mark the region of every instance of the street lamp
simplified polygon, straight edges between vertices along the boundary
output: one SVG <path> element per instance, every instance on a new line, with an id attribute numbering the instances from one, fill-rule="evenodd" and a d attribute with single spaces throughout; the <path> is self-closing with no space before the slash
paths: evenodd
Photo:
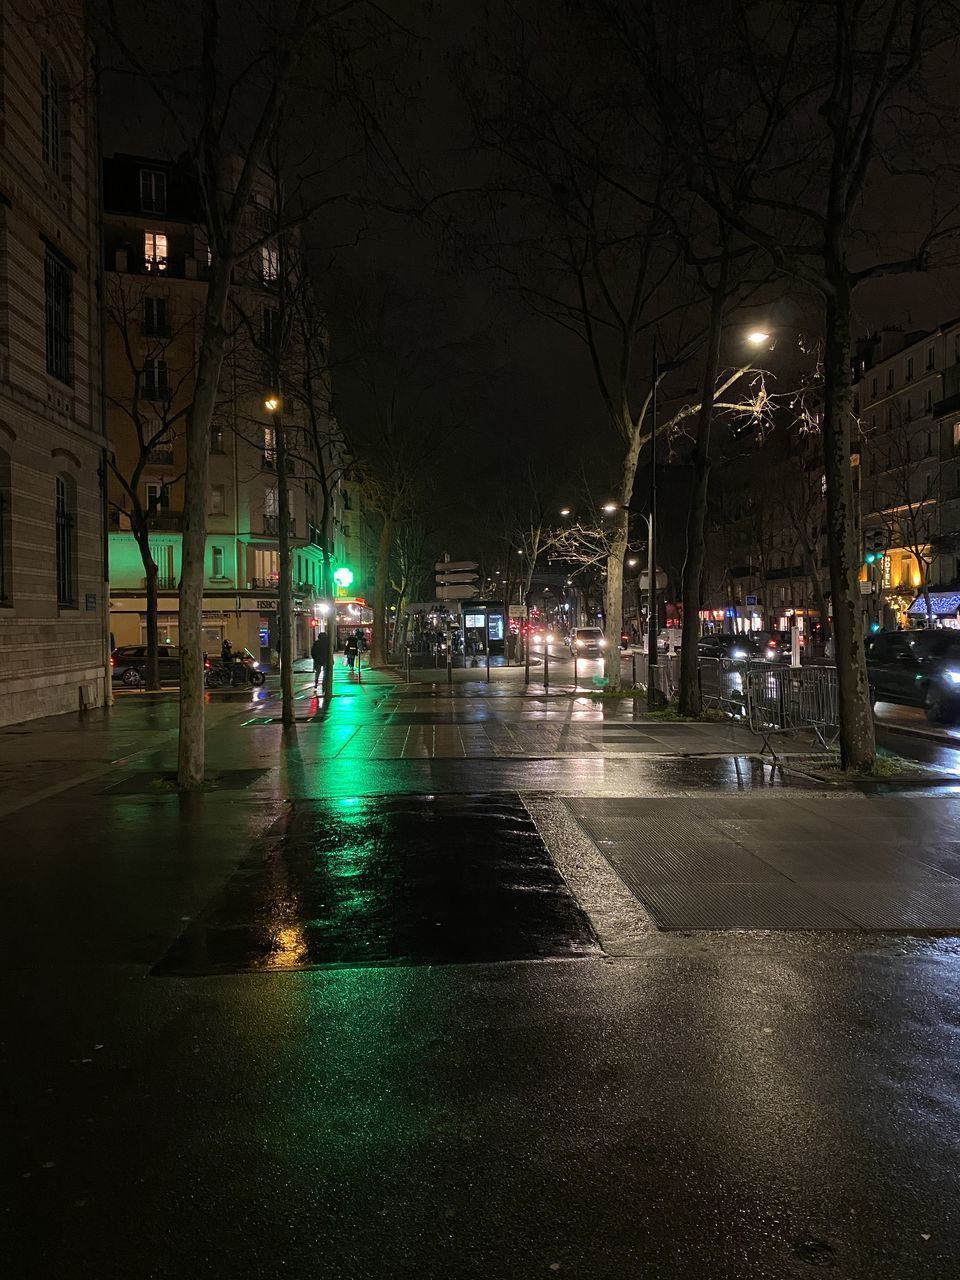
<path id="1" fill-rule="evenodd" d="M 275 413 L 281 409 L 281 400 L 278 394 L 271 393 L 264 398 L 264 408 L 271 413 Z"/>
<path id="2" fill-rule="evenodd" d="M 611 502 L 603 504 L 602 511 L 606 514 L 613 514 L 619 509 L 618 504 Z"/>
<path id="3" fill-rule="evenodd" d="M 768 331 L 761 329 L 757 329 L 748 333 L 747 338 L 748 343 L 757 347 L 765 345 L 770 341 L 771 335 Z"/>
<path id="4" fill-rule="evenodd" d="M 559 514 L 563 517 L 569 517 L 571 514 L 571 508 L 567 507 L 560 508 Z"/>

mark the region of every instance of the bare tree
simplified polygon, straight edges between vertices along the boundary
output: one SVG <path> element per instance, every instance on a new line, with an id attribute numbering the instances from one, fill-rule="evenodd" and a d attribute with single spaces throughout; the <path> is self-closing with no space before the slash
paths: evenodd
<path id="1" fill-rule="evenodd" d="M 146 688 L 159 689 L 158 569 L 150 539 L 155 518 L 161 515 L 175 486 L 183 483 L 182 447 L 195 369 L 193 357 L 196 316 L 184 311 L 171 317 L 171 301 L 145 285 L 110 273 L 106 281 L 103 304 L 107 327 L 107 342 L 118 354 L 106 388 L 114 447 L 110 454 L 110 470 L 115 482 L 111 489 L 110 504 L 120 523 L 126 521 L 139 551 L 144 569 L 146 612 Z M 147 480 L 156 484 L 153 502 L 146 500 Z"/>
<path id="2" fill-rule="evenodd" d="M 935 95 L 950 84 L 960 30 L 953 5 L 931 0 L 881 0 L 868 6 L 853 0 L 824 5 L 759 6 L 734 0 L 707 14 L 641 0 L 597 1 L 621 48 L 631 50 L 638 73 L 653 80 L 659 115 L 684 157 L 686 181 L 693 193 L 739 234 L 767 252 L 776 268 L 819 295 L 823 304 L 824 408 L 822 436 L 825 468 L 828 546 L 840 700 L 840 751 L 846 766 L 870 770 L 875 749 L 864 653 L 855 495 L 850 460 L 854 413 L 851 318 L 854 290 L 869 278 L 925 268 L 936 249 L 951 245 L 957 235 L 954 188 L 943 204 L 936 189 L 954 181 L 956 167 L 950 160 L 952 111 L 941 109 Z M 897 206 L 910 214 L 903 227 L 892 226 L 889 215 Z M 918 202 L 924 211 L 926 229 L 916 232 Z"/>
<path id="3" fill-rule="evenodd" d="M 228 339 L 228 306 L 235 267 L 276 238 L 276 227 L 250 235 L 250 199 L 257 176 L 291 95 L 300 91 L 307 67 L 313 78 L 341 95 L 357 91 L 349 71 L 351 51 L 345 34 L 369 16 L 375 30 L 391 23 L 378 6 L 359 0 L 289 0 L 285 4 L 244 4 L 243 21 L 232 21 L 224 33 L 219 0 L 200 0 L 192 6 L 169 0 L 163 29 L 180 32 L 185 48 L 196 48 L 198 57 L 169 72 L 169 49 L 162 45 L 159 59 L 153 44 L 154 22 L 144 31 L 139 15 L 111 0 L 106 0 L 105 35 L 126 69 L 148 82 L 197 173 L 210 255 L 193 400 L 187 420 L 187 461 L 180 599 L 181 659 L 180 728 L 178 778 L 181 789 L 197 789 L 204 778 L 204 725 L 202 611 L 209 439 Z M 319 199 L 305 198 L 297 216 L 301 220 L 342 196 L 326 189 Z"/>

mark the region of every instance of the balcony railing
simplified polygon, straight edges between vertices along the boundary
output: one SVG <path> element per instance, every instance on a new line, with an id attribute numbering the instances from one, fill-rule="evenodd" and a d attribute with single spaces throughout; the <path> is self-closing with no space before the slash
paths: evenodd
<path id="1" fill-rule="evenodd" d="M 256 590 L 276 590 L 278 586 L 279 575 L 270 575 L 266 578 L 252 578 L 250 581 L 250 588 Z"/>
<path id="2" fill-rule="evenodd" d="M 148 457 L 148 462 L 152 465 L 161 465 L 168 466 L 173 465 L 174 460 L 174 456 L 172 447 L 159 447 L 149 450 Z"/>
<path id="3" fill-rule="evenodd" d="M 263 533 L 267 536 L 277 536 L 279 532 L 279 515 L 264 515 L 263 520 Z"/>
<path id="4" fill-rule="evenodd" d="M 148 517 L 150 528 L 159 531 L 179 531 L 182 525 L 183 513 L 179 511 L 166 511 L 152 511 Z"/>

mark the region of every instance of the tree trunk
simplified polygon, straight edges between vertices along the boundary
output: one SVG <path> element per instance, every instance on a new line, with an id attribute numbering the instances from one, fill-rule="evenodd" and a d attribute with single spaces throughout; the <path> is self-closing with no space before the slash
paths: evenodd
<path id="1" fill-rule="evenodd" d="M 294 658 L 293 635 L 290 533 L 290 498 L 285 431 L 281 412 L 277 412 L 274 422 L 277 472 L 279 576 L 278 589 L 278 639 L 280 654 L 281 722 L 286 728 L 296 723 L 293 695 L 293 664 Z"/>
<path id="2" fill-rule="evenodd" d="M 324 574 L 323 578 L 328 610 L 326 617 L 326 648 L 322 681 L 322 693 L 324 700 L 332 698 L 336 635 L 336 608 L 335 597 L 332 590 L 332 565 L 329 548 L 329 502 L 325 501 L 324 508 L 322 537 L 323 541 L 322 551 Z"/>
<path id="3" fill-rule="evenodd" d="M 233 261 L 225 257 L 215 258 L 204 307 L 201 345 L 192 405 L 187 420 L 182 565 L 179 600 L 180 648 L 180 694 L 178 764 L 178 784 L 182 790 L 197 790 L 204 781 L 204 701 L 202 613 L 208 492 L 210 428 L 216 404 L 226 338 L 224 319 Z"/>
<path id="4" fill-rule="evenodd" d="M 629 509 L 632 499 L 641 440 L 642 419 L 636 423 L 628 423 L 626 433 L 629 442 L 624 457 L 620 483 L 620 505 L 615 517 L 616 522 L 606 560 L 607 573 L 605 630 L 606 654 L 604 667 L 608 690 L 619 691 L 622 687 L 622 667 L 620 651 L 623 605 L 623 567 L 629 539 Z M 652 591 L 647 595 L 655 601 L 656 589 L 654 582 Z"/>
<path id="5" fill-rule="evenodd" d="M 805 540 L 802 544 L 806 572 L 821 621 L 821 634 L 824 641 L 829 638 L 829 627 L 828 608 L 822 580 L 814 549 Z"/>
<path id="6" fill-rule="evenodd" d="M 837 283 L 825 306 L 824 371 L 824 415 L 823 436 L 826 489 L 827 533 L 839 702 L 841 767 L 871 770 L 875 757 L 874 733 L 866 668 L 859 582 L 859 557 L 856 539 L 857 518 L 851 461 L 850 430 L 853 401 L 850 368 L 850 294 L 844 266 L 831 273 Z"/>
<path id="7" fill-rule="evenodd" d="M 705 553 L 704 534 L 707 508 L 710 465 L 709 454 L 711 425 L 719 365 L 724 305 L 726 299 L 727 263 L 724 255 L 719 280 L 712 294 L 709 328 L 693 457 L 693 476 L 688 509 L 685 556 L 682 573 L 682 619 L 679 704 L 680 714 L 699 717 L 702 707 L 699 677 L 699 644 L 701 592 Z M 651 587 L 651 599 L 655 598 L 654 583 Z"/>
<path id="8" fill-rule="evenodd" d="M 378 546 L 375 575 L 371 656 L 371 666 L 382 667 L 386 664 L 386 591 L 394 523 L 392 515 L 384 514 Z"/>
<path id="9" fill-rule="evenodd" d="M 151 690 L 160 690 L 159 665 L 158 592 L 158 567 L 151 553 L 148 528 L 145 524 L 133 532 L 140 552 L 145 574 L 146 626 L 146 689 Z"/>
<path id="10" fill-rule="evenodd" d="M 620 640 L 622 628 L 623 596 L 623 570 L 628 541 L 628 510 L 619 510 L 616 515 L 616 526 L 612 536 L 606 560 L 606 607 L 605 630 L 606 652 L 604 670 L 608 690 L 620 690 L 622 686 L 622 666 L 620 648 Z"/>

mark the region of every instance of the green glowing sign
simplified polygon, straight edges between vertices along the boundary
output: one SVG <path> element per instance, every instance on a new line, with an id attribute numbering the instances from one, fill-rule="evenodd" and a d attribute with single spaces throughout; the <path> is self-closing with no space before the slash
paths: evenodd
<path id="1" fill-rule="evenodd" d="M 354 580 L 354 575 L 351 569 L 345 566 L 337 568 L 333 574 L 333 579 L 337 586 L 344 590 L 350 586 Z"/>

